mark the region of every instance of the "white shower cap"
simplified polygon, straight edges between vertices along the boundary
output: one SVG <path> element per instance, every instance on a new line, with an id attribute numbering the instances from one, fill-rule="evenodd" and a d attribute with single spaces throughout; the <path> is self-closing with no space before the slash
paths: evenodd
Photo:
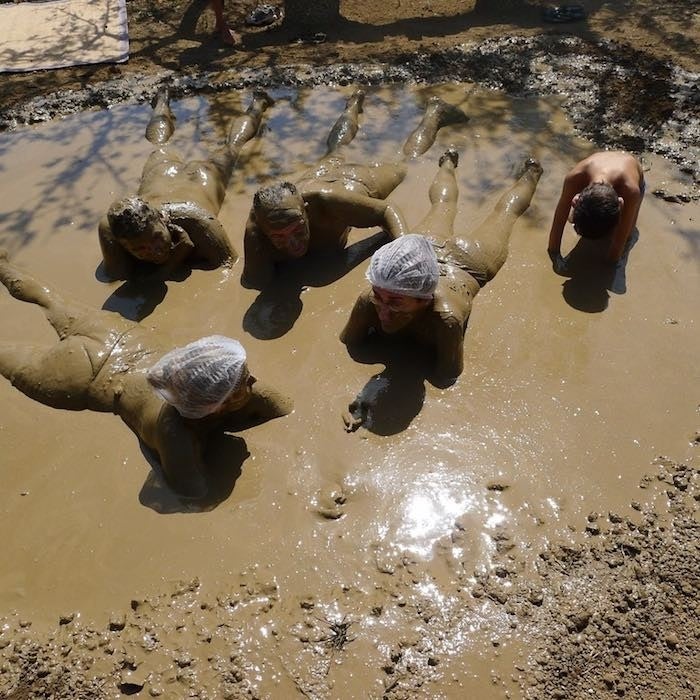
<path id="1" fill-rule="evenodd" d="M 241 387 L 248 377 L 245 349 L 238 341 L 224 336 L 214 335 L 202 338 L 183 347 L 174 349 L 165 355 L 147 371 L 147 379 L 157 394 L 170 404 L 174 406 L 181 415 L 187 418 L 200 418 L 216 411 L 232 393 Z"/>
<path id="2" fill-rule="evenodd" d="M 431 243 L 422 235 L 414 234 L 407 234 L 385 245 L 375 252 L 365 276 L 373 286 L 395 293 L 425 299 L 431 298 L 438 283 L 439 273 L 437 258 Z"/>

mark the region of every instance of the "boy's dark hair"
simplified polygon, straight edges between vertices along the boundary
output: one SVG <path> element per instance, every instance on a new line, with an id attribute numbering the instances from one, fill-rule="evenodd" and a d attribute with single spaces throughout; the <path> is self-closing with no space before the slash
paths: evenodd
<path id="1" fill-rule="evenodd" d="M 131 196 L 122 199 L 112 205 L 107 214 L 112 234 L 118 239 L 138 239 L 155 225 L 161 221 L 160 215 L 157 209 L 135 196 Z"/>
<path id="2" fill-rule="evenodd" d="M 573 211 L 573 224 L 576 231 L 580 236 L 591 239 L 596 239 L 604 237 L 611 233 L 618 222 L 621 210 L 617 192 L 611 185 L 604 183 L 592 183 L 583 189 L 579 196 Z"/>
<path id="3" fill-rule="evenodd" d="M 284 198 L 290 195 L 298 195 L 298 191 L 295 185 L 291 182 L 285 181 L 266 187 L 261 188 L 254 194 L 253 205 L 254 209 L 259 210 L 271 211 L 279 207 Z"/>

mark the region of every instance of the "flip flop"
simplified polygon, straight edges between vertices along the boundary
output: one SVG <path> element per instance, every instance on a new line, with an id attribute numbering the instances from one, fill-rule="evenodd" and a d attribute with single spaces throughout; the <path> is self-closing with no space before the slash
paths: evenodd
<path id="1" fill-rule="evenodd" d="M 586 13 L 584 7 L 578 4 L 567 4 L 563 5 L 550 7 L 543 9 L 542 15 L 544 22 L 557 23 L 573 22 L 582 20 L 586 18 Z"/>
<path id="2" fill-rule="evenodd" d="M 245 20 L 246 25 L 253 26 L 266 26 L 271 24 L 281 18 L 281 12 L 280 8 L 269 4 L 262 4 L 255 7 L 247 16 Z"/>

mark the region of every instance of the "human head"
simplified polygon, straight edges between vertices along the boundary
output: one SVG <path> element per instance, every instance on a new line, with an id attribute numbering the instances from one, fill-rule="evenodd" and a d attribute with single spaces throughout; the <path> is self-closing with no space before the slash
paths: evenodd
<path id="1" fill-rule="evenodd" d="M 250 375 L 247 367 L 245 350 L 238 341 L 222 336 L 215 335 L 202 338 L 185 346 L 170 351 L 148 370 L 147 379 L 157 394 L 176 409 L 183 417 L 195 419 L 219 412 L 236 410 L 246 403 L 250 395 Z"/>
<path id="2" fill-rule="evenodd" d="M 114 203 L 108 211 L 107 216 L 112 234 L 126 251 L 140 260 L 161 264 L 167 261 L 172 242 L 170 233 L 160 211 L 143 200 L 135 196 L 128 196 Z"/>
<path id="3" fill-rule="evenodd" d="M 294 258 L 302 257 L 308 250 L 310 239 L 310 234 L 305 202 L 294 184 L 289 182 L 284 182 L 259 189 L 254 196 L 253 205 L 256 221 L 261 231 L 270 241 L 275 248 Z"/>
<path id="4" fill-rule="evenodd" d="M 580 236 L 591 239 L 596 239 L 604 237 L 612 232 L 619 219 L 622 204 L 622 200 L 611 185 L 601 182 L 590 184 L 574 197 L 572 203 L 572 222 L 576 231 Z"/>
<path id="5" fill-rule="evenodd" d="M 380 248 L 372 257 L 366 276 L 372 287 L 371 301 L 377 306 L 377 312 L 383 331 L 390 333 L 400 330 L 431 304 L 439 277 L 439 267 L 433 247 L 424 236 L 417 234 L 407 234 Z"/>

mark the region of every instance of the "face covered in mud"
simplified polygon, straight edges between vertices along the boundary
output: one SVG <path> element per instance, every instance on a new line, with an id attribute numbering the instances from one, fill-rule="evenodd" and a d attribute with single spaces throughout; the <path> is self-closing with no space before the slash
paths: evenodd
<path id="1" fill-rule="evenodd" d="M 166 222 L 158 209 L 136 197 L 130 197 L 121 200 L 110 208 L 108 216 L 112 233 L 126 251 L 131 255 L 139 260 L 159 264 L 163 264 L 168 260 L 172 246 L 172 238 Z"/>
<path id="2" fill-rule="evenodd" d="M 140 237 L 136 238 L 125 239 L 121 241 L 123 248 L 134 257 L 142 261 L 158 264 L 163 264 L 168 260 L 172 244 L 170 233 L 164 225 L 158 229 L 143 233 Z"/>
<path id="3" fill-rule="evenodd" d="M 256 208 L 256 220 L 263 233 L 270 241 L 274 248 L 293 258 L 299 258 L 305 255 L 309 249 L 310 234 L 305 202 L 297 192 L 284 192 L 277 203 L 273 206 L 260 206 Z"/>
<path id="4" fill-rule="evenodd" d="M 230 413 L 241 409 L 249 402 L 252 392 L 252 387 L 256 380 L 252 375 L 248 374 L 242 382 L 238 389 L 231 393 L 218 409 L 215 413 L 218 415 Z"/>
<path id="5" fill-rule="evenodd" d="M 394 333 L 404 328 L 416 318 L 432 303 L 432 299 L 425 299 L 397 293 L 374 286 L 373 285 L 370 294 L 370 301 L 375 306 L 380 323 L 382 331 L 386 333 Z"/>

